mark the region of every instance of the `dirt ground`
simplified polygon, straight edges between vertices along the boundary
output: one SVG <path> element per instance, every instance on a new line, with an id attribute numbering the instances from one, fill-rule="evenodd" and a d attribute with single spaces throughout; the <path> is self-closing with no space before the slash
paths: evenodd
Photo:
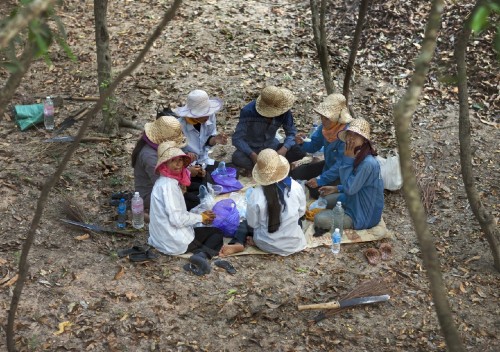
<path id="1" fill-rule="evenodd" d="M 61 225 L 61 197 L 68 194 L 79 202 L 92 222 L 114 227 L 115 208 L 108 205 L 111 193 L 134 188 L 130 153 L 141 131 L 123 127 L 109 142 L 81 144 L 49 199 L 29 257 L 30 268 L 16 320 L 16 342 L 20 351 L 440 351 L 446 348 L 436 317 L 417 241 L 401 192 L 386 192 L 384 220 L 394 235 L 392 260 L 370 267 L 363 255 L 364 250 L 381 243 L 345 244 L 337 257 L 327 248 L 315 248 L 289 257 L 245 256 L 230 259 L 238 271 L 234 277 L 215 267 L 207 277 L 195 277 L 182 270 L 185 259 L 166 256 L 141 265 L 117 257 L 116 250 L 147 241 L 147 230 L 132 239 L 78 230 Z M 225 107 L 218 115 L 219 130 L 232 133 L 240 108 L 257 96 L 260 89 L 270 83 L 290 88 L 298 97 L 293 113 L 299 130 L 307 130 L 313 116 L 312 109 L 326 95 L 310 27 L 309 1 L 230 1 L 200 0 L 186 2 L 133 76 L 126 79 L 117 90 L 118 112 L 140 126 L 154 118 L 157 105 L 179 106 L 189 91 L 198 88 L 225 100 Z M 412 124 L 414 163 L 430 209 L 428 223 L 435 240 L 455 322 L 467 351 L 500 351 L 499 276 L 493 267 L 489 246 L 469 208 L 460 174 L 456 88 L 447 82 L 452 68 L 452 36 L 456 39 L 460 17 L 472 8 L 470 3 L 447 4 L 436 57 Z M 370 120 L 375 141 L 383 157 L 396 146 L 391 117 L 393 103 L 401 96 L 409 80 L 413 61 L 422 37 L 427 6 L 415 0 L 401 4 L 394 1 L 374 2 L 361 44 L 351 94 L 353 112 Z M 33 217 L 42 184 L 51 176 L 69 145 L 44 143 L 52 135 L 41 126 L 20 133 L 10 115 L 0 116 L 0 350 L 5 350 L 5 328 L 22 244 Z M 58 46 L 50 50 L 51 67 L 42 60 L 35 62 L 13 98 L 12 105 L 38 103 L 43 96 L 96 96 L 97 90 L 92 1 L 66 0 L 59 14 L 65 24 L 70 45 L 78 60 L 71 63 Z M 471 41 L 471 114 L 476 182 L 484 203 L 499 218 L 499 172 L 498 127 L 499 117 L 498 64 L 492 64 L 491 32 Z M 109 2 L 109 21 L 114 72 L 119 72 L 134 59 L 170 1 L 121 0 Z M 393 283 L 390 302 L 353 308 L 316 323 L 317 311 L 298 312 L 297 305 L 337 300 L 366 279 L 386 278 Z M 357 3 L 336 1 L 329 6 L 328 31 L 336 87 L 341 90 L 350 39 L 354 29 Z M 56 125 L 76 110 L 92 104 L 65 99 L 56 110 Z M 230 161 L 232 146 L 216 147 L 213 157 Z M 98 116 L 87 135 L 101 137 Z M 75 135 L 80 121 L 60 135 Z M 9 2 L 1 2 L 0 13 L 6 14 Z M 9 75 L 1 70 L 2 86 Z"/>

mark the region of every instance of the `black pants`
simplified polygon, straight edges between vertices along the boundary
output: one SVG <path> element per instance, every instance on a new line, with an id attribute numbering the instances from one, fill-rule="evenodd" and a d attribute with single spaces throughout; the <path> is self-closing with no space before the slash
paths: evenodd
<path id="1" fill-rule="evenodd" d="M 213 227 L 195 227 L 194 230 L 195 234 L 195 238 L 189 245 L 186 252 L 193 252 L 193 254 L 203 252 L 207 254 L 209 259 L 217 255 L 222 247 L 223 243 L 223 235 L 222 231 L 217 228 Z"/>
<path id="2" fill-rule="evenodd" d="M 323 172 L 324 164 L 325 166 L 325 161 L 315 162 L 299 166 L 290 172 L 291 177 L 296 180 L 309 180 L 318 176 Z M 319 197 L 319 193 L 318 188 L 313 188 L 306 186 L 309 190 L 309 197 L 316 199 Z"/>
<path id="3" fill-rule="evenodd" d="M 234 236 L 229 243 L 230 244 L 234 244 L 239 243 L 245 245 L 247 236 L 253 236 L 253 228 L 251 228 L 248 224 L 246 220 L 242 221 L 240 224 L 236 231 L 236 232 Z"/>

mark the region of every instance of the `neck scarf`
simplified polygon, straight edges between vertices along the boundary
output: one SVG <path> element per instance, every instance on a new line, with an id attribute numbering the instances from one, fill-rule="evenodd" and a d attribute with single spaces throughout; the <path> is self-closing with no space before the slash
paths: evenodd
<path id="1" fill-rule="evenodd" d="M 324 125 L 323 126 L 322 133 L 325 139 L 330 143 L 336 140 L 338 132 L 339 132 L 345 128 L 345 124 L 334 123 L 330 128 L 326 129 Z"/>
<path id="2" fill-rule="evenodd" d="M 362 146 L 358 147 L 360 151 L 356 154 L 354 162 L 354 171 L 357 167 L 368 155 L 377 156 L 378 154 L 376 150 L 370 141 L 366 140 L 363 144 Z"/>
<path id="3" fill-rule="evenodd" d="M 200 121 L 198 119 L 194 118 L 184 117 L 184 118 L 186 122 L 187 123 L 191 125 L 195 125 L 200 124 Z"/>
<path id="4" fill-rule="evenodd" d="M 160 175 L 167 177 L 172 178 L 176 180 L 183 186 L 188 186 L 191 184 L 190 177 L 190 173 L 186 167 L 182 167 L 182 171 L 178 172 L 174 172 L 169 168 L 168 167 L 166 163 L 164 163 L 159 166 L 158 165 L 157 171 L 158 171 Z"/>
<path id="5" fill-rule="evenodd" d="M 292 181 L 291 177 L 286 177 L 285 179 L 281 181 L 276 183 L 277 187 L 278 195 L 280 202 L 283 206 L 283 211 L 284 211 L 286 207 L 286 203 L 284 198 L 285 192 L 286 190 L 287 192 L 287 196 L 288 196 L 291 189 L 291 181 Z"/>
<path id="6" fill-rule="evenodd" d="M 158 148 L 158 144 L 157 144 L 153 142 L 147 137 L 145 133 L 144 132 L 142 139 L 151 147 L 155 150 L 159 149 Z"/>

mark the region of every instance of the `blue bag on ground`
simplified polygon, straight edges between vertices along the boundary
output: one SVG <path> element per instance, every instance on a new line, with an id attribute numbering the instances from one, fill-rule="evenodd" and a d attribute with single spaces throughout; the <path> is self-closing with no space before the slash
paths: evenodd
<path id="1" fill-rule="evenodd" d="M 44 108 L 43 104 L 34 104 L 30 105 L 16 105 L 14 109 L 15 120 L 21 131 L 23 131 L 31 127 L 44 121 Z"/>
<path id="2" fill-rule="evenodd" d="M 218 228 L 223 232 L 225 237 L 233 237 L 239 225 L 240 221 L 240 215 L 235 202 L 229 198 L 228 199 L 224 199 L 217 202 L 212 209 L 216 216 L 213 222 L 212 226 Z"/>
<path id="3" fill-rule="evenodd" d="M 235 168 L 229 167 L 225 167 L 225 174 L 220 174 L 217 169 L 212 172 L 211 175 L 215 183 L 222 186 L 222 190 L 220 194 L 228 193 L 237 191 L 243 188 L 243 186 L 237 179 L 237 172 Z"/>

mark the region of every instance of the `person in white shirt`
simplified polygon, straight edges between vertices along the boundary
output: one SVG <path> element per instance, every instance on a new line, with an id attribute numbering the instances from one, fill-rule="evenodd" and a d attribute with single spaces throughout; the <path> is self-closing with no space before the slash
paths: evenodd
<path id="1" fill-rule="evenodd" d="M 187 211 L 183 193 L 190 182 L 190 175 L 187 167 L 192 160 L 172 142 L 164 142 L 158 146 L 158 160 L 155 171 L 161 175 L 155 183 L 151 196 L 149 235 L 148 243 L 162 253 L 169 255 L 177 255 L 189 252 L 195 253 L 188 259 L 190 263 L 185 265 L 184 269 L 200 276 L 207 274 L 211 271 L 209 260 L 220 251 L 223 243 L 223 234 L 219 229 L 212 227 L 194 227 L 199 224 L 210 225 L 216 217 L 212 211 L 205 211 L 201 214 L 192 213 Z"/>
<path id="2" fill-rule="evenodd" d="M 287 176 L 289 172 L 290 166 L 286 158 L 280 155 L 273 149 L 264 149 L 259 154 L 251 174 L 258 185 L 252 192 L 247 203 L 246 220 L 241 223 L 234 237 L 228 245 L 224 245 L 219 253 L 220 257 L 243 251 L 245 242 L 250 245 L 255 245 L 262 250 L 271 253 L 286 256 L 303 250 L 306 246 L 306 239 L 300 223 L 300 218 L 305 214 L 306 206 L 306 198 L 303 189 L 298 182 Z"/>

